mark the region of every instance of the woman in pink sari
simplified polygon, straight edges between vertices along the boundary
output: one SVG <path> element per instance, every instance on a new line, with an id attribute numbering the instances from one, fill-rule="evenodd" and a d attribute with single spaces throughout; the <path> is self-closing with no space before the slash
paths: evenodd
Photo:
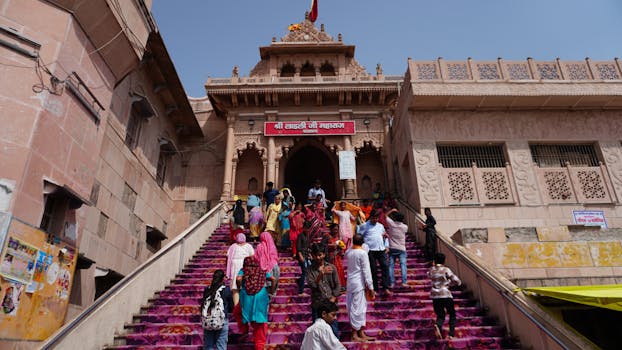
<path id="1" fill-rule="evenodd" d="M 235 282 L 238 274 L 243 265 L 244 259 L 249 256 L 254 255 L 254 250 L 252 246 L 246 242 L 246 237 L 244 233 L 238 233 L 236 237 L 236 243 L 233 243 L 229 248 L 227 254 L 227 260 L 226 277 L 230 279 L 231 283 L 230 287 L 233 293 L 233 301 L 235 306 L 239 301 L 239 291 Z"/>
<path id="2" fill-rule="evenodd" d="M 276 290 L 278 286 L 278 282 L 280 275 L 280 269 L 278 265 L 278 253 L 270 232 L 265 231 L 261 233 L 259 238 L 260 242 L 257 246 L 255 252 L 255 256 L 259 261 L 261 269 L 271 274 L 275 279 L 275 285 L 269 288 L 274 294 L 271 295 L 273 298 L 276 294 Z"/>

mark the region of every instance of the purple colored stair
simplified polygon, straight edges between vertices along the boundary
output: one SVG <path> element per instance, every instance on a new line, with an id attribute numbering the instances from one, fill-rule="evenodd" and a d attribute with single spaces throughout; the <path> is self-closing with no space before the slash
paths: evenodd
<path id="1" fill-rule="evenodd" d="M 350 330 L 344 296 L 338 299 L 339 309 L 338 320 L 342 343 L 350 350 L 406 349 L 410 350 L 471 349 L 515 349 L 520 347 L 506 338 L 504 328 L 495 324 L 495 320 L 486 316 L 470 297 L 470 293 L 460 289 L 454 291 L 457 315 L 456 336 L 452 340 L 436 339 L 433 328 L 434 314 L 429 296 L 430 283 L 425 276 L 427 266 L 421 249 L 412 242 L 408 242 L 408 282 L 411 287 L 402 287 L 399 282 L 401 274 L 397 263 L 395 274 L 398 281 L 392 297 L 379 297 L 368 305 L 367 334 L 378 338 L 374 341 L 363 343 L 350 341 Z M 225 257 L 229 242 L 229 230 L 225 227 L 220 227 L 165 289 L 155 294 L 134 318 L 134 322 L 125 326 L 125 334 L 115 336 L 115 344 L 107 349 L 140 349 L 144 350 L 185 349 L 202 350 L 202 330 L 200 326 L 199 304 L 203 289 L 210 281 L 214 270 L 225 267 Z M 305 330 L 311 323 L 309 290 L 304 296 L 297 296 L 296 278 L 301 271 L 289 252 L 280 252 L 281 273 L 277 295 L 271 302 L 269 313 L 268 349 L 299 349 Z M 240 350 L 253 349 L 253 343 L 239 341 L 237 325 L 233 320 L 230 324 L 228 349 Z"/>

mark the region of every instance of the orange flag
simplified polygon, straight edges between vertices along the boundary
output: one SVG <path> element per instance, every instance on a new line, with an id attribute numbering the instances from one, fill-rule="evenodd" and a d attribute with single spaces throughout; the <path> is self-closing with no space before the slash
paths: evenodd
<path id="1" fill-rule="evenodd" d="M 311 10 L 309 14 L 309 19 L 311 22 L 315 22 L 318 16 L 318 0 L 312 0 Z"/>

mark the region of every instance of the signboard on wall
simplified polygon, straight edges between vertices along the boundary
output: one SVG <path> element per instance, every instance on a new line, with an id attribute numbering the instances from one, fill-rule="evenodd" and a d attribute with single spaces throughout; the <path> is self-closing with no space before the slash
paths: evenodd
<path id="1" fill-rule="evenodd" d="M 575 224 L 587 226 L 599 226 L 602 228 L 607 228 L 607 225 L 604 213 L 604 211 L 597 211 L 577 210 L 573 210 L 573 217 Z"/>
<path id="2" fill-rule="evenodd" d="M 342 120 L 338 121 L 290 121 L 268 122 L 264 122 L 264 136 L 305 136 L 328 135 L 351 135 L 355 134 L 355 122 L 348 120 Z"/>
<path id="3" fill-rule="evenodd" d="M 62 326 L 67 310 L 69 299 L 77 258 L 77 251 L 74 247 L 62 242 L 58 244 L 52 244 L 47 241 L 47 233 L 13 218 L 8 227 L 5 241 L 1 247 L 0 263 L 0 338 L 7 339 L 43 340 Z"/>
<path id="4" fill-rule="evenodd" d="M 339 174 L 341 180 L 350 179 L 356 179 L 356 170 L 355 151 L 339 151 Z"/>

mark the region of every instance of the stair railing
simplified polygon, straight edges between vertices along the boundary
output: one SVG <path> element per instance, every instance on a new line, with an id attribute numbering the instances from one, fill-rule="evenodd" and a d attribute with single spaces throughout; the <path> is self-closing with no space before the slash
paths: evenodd
<path id="1" fill-rule="evenodd" d="M 564 349 L 599 349 L 594 344 L 559 320 L 554 318 L 535 302 L 518 291 L 518 287 L 492 268 L 487 265 L 473 253 L 464 247 L 457 244 L 450 238 L 443 234 L 437 234 L 437 250 L 446 255 L 446 265 L 452 269 L 470 289 L 478 300 L 482 308 L 499 319 L 506 328 L 507 336 L 518 338 L 522 348 L 527 349 L 551 350 Z M 405 217 L 405 221 L 414 235 L 417 243 L 425 244 L 425 233 L 419 228 L 425 221 L 424 217 L 415 209 L 403 200 L 398 200 L 398 206 Z"/>
<path id="2" fill-rule="evenodd" d="M 42 343 L 41 349 L 80 349 L 98 350 L 107 345 L 112 344 L 115 334 L 123 330 L 125 323 L 131 322 L 133 315 L 139 311 L 141 306 L 157 291 L 164 289 L 192 257 L 195 253 L 220 225 L 225 214 L 224 202 L 221 202 L 202 217 L 177 236 L 173 240 L 115 285 L 75 318 L 58 330 Z"/>

